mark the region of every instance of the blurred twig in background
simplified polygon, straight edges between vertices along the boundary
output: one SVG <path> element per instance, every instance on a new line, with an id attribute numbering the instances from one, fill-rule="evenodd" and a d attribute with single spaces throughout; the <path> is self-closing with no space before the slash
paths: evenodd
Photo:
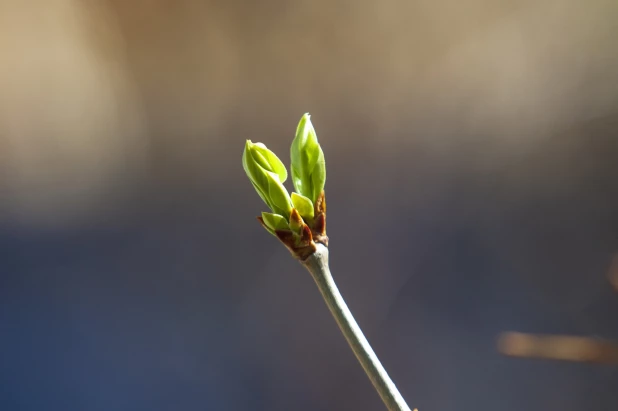
<path id="1" fill-rule="evenodd" d="M 499 350 L 503 355 L 518 357 L 587 362 L 608 363 L 618 363 L 618 344 L 596 338 L 552 335 L 536 335 L 514 332 L 501 333 L 498 343 Z"/>
<path id="2" fill-rule="evenodd" d="M 498 341 L 498 351 L 505 355 L 516 357 L 587 362 L 618 364 L 618 343 L 596 338 L 572 336 L 548 335 L 537 335 L 515 332 L 505 332 L 500 335 Z M 613 287 L 618 291 L 618 253 L 613 258 L 608 274 L 608 278 Z"/>

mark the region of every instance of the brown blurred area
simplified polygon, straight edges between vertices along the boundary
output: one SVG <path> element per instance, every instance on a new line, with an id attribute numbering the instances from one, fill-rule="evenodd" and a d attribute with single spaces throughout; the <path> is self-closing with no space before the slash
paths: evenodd
<path id="1" fill-rule="evenodd" d="M 140 186 L 144 180 L 205 178 L 223 169 L 227 174 L 237 167 L 213 153 L 234 147 L 244 138 L 267 141 L 282 149 L 300 113 L 311 110 L 323 133 L 331 156 L 345 156 L 345 151 L 369 149 L 378 162 L 399 150 L 437 150 L 450 158 L 482 148 L 482 158 L 469 159 L 490 174 L 512 159 L 518 159 L 571 127 L 615 112 L 618 93 L 618 54 L 615 49 L 617 7 L 612 0 L 582 3 L 577 1 L 388 1 L 377 3 L 294 1 L 150 1 L 4 0 L 0 8 L 0 50 L 3 62 L 0 74 L 0 116 L 2 218 L 29 224 L 70 224 L 118 205 L 120 194 Z M 548 176 L 534 181 L 538 188 L 557 184 Z M 552 150 L 546 151 L 547 161 L 553 161 Z M 571 145 L 557 150 L 578 150 Z"/>
<path id="2" fill-rule="evenodd" d="M 606 269 L 618 247 L 618 156 L 618 4 L 615 0 L 437 1 L 264 0 L 260 2 L 176 0 L 0 0 L 0 286 L 6 324 L 6 379 L 1 380 L 14 409 L 38 409 L 57 400 L 60 409 L 221 409 L 314 410 L 377 409 L 381 406 L 307 276 L 253 219 L 263 208 L 243 173 L 240 161 L 244 139 L 264 142 L 287 162 L 289 145 L 301 114 L 310 112 L 326 157 L 332 268 L 343 294 L 410 406 L 422 410 L 617 409 L 616 369 L 528 362 L 498 356 L 494 338 L 502 331 L 596 335 L 617 339 L 618 300 L 607 283 Z M 35 381 L 24 369 L 45 370 Z"/>

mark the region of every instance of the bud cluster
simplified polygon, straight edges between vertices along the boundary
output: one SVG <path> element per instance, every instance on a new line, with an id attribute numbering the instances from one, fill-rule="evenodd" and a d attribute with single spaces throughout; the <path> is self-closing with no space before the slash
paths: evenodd
<path id="1" fill-rule="evenodd" d="M 272 212 L 264 212 L 258 219 L 269 232 L 278 237 L 299 259 L 304 259 L 315 251 L 315 241 L 328 246 L 328 240 L 325 230 L 325 217 L 326 211 L 324 189 L 326 177 L 324 155 L 311 122 L 309 114 L 304 114 L 300 120 L 291 148 L 291 175 L 295 191 L 290 195 L 283 184 L 287 178 L 287 170 L 279 158 L 262 143 L 253 143 L 249 140 L 246 141 L 242 159 L 243 167 L 252 185 Z"/>

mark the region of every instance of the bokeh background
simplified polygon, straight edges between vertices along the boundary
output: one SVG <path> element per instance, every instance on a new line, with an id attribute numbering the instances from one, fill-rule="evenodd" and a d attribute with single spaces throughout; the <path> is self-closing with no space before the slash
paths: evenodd
<path id="1" fill-rule="evenodd" d="M 326 157 L 331 268 L 343 294 L 373 346 L 410 406 L 423 411 L 472 410 L 618 410 L 618 366 L 508 358 L 497 353 L 496 338 L 504 330 L 618 338 L 618 296 L 605 275 L 618 245 L 618 3 L 614 0 L 467 0 L 297 1 L 97 0 L 0 0 L 0 409 L 4 411 L 217 410 L 380 410 L 383 406 L 339 332 L 309 275 L 253 218 L 265 208 L 244 175 L 240 162 L 244 139 L 264 142 L 285 160 L 300 115 L 310 112 Z"/>

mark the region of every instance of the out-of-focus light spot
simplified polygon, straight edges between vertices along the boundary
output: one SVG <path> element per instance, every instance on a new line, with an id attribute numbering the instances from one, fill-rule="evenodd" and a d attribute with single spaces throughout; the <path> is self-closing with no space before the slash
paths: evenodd
<path id="1" fill-rule="evenodd" d="M 128 74 L 123 39 L 112 15 L 103 3 L 89 4 L 73 0 L 30 2 L 12 1 L 2 5 L 0 18 L 0 104 L 0 221 L 30 225 L 71 225 L 113 204 L 117 193 L 128 190 L 132 180 L 138 180 L 146 164 L 147 142 L 144 137 L 144 124 L 136 89 Z"/>

